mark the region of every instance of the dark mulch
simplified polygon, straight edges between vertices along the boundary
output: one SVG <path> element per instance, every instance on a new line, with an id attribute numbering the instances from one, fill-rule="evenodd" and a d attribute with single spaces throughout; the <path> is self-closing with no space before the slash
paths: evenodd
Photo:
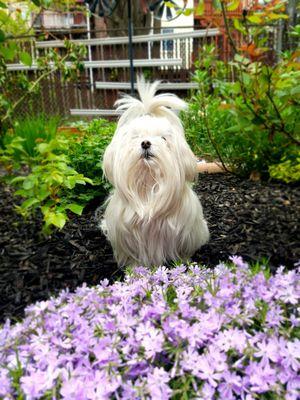
<path id="1" fill-rule="evenodd" d="M 97 202 L 91 205 L 84 215 L 72 219 L 63 230 L 54 234 L 48 239 L 40 235 L 40 221 L 31 221 L 27 224 L 14 211 L 12 194 L 7 187 L 0 185 L 0 317 L 2 321 L 8 317 L 15 319 L 21 317 L 25 306 L 35 301 L 44 299 L 66 287 L 72 290 L 77 286 L 85 282 L 89 285 L 97 284 L 102 278 L 121 279 L 123 274 L 117 267 L 113 259 L 112 250 L 97 226 L 94 216 Z M 204 175 L 200 177 L 196 190 L 201 199 L 211 233 L 211 242 L 194 255 L 193 259 L 211 266 L 233 254 L 240 254 L 247 260 L 256 260 L 263 257 L 268 258 L 273 269 L 282 263 L 291 269 L 300 258 L 298 222 L 300 191 L 298 186 L 273 183 L 257 183 L 227 175 Z"/>

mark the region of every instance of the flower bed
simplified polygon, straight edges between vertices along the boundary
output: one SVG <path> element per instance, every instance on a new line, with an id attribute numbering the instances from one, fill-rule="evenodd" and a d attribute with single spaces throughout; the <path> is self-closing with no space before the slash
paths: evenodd
<path id="1" fill-rule="evenodd" d="M 232 263 L 218 265 L 213 271 L 194 265 L 188 267 L 181 265 L 171 270 L 161 267 L 152 272 L 141 267 L 126 276 L 125 281 L 109 285 L 106 280 L 96 287 L 81 286 L 74 294 L 64 291 L 57 297 L 28 307 L 23 321 L 13 326 L 8 322 L 0 330 L 0 398 L 51 399 L 203 399 L 296 399 L 300 386 L 299 371 L 300 361 L 299 321 L 300 273 L 299 269 L 287 272 L 282 267 L 271 277 L 266 267 L 256 265 L 252 269 L 238 257 L 232 257 Z"/>

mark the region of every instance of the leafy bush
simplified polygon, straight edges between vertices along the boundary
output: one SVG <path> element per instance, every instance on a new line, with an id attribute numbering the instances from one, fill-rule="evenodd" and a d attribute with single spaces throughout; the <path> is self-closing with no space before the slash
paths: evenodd
<path id="1" fill-rule="evenodd" d="M 300 153 L 296 148 L 294 153 L 291 151 L 288 156 L 283 156 L 279 164 L 270 166 L 269 169 L 270 176 L 275 179 L 281 180 L 287 183 L 293 182 L 300 181 Z"/>
<path id="2" fill-rule="evenodd" d="M 31 52 L 25 51 L 25 49 L 33 48 L 35 42 L 29 37 L 33 30 L 33 24 L 31 20 L 32 12 L 38 19 L 39 14 L 46 10 L 55 8 L 60 3 L 60 12 L 68 3 L 49 0 L 26 0 L 26 4 L 22 11 L 17 4 L 11 9 L 10 5 L 6 2 L 0 1 L 0 81 L 1 88 L 0 95 L 0 134 L 12 126 L 15 113 L 19 106 L 33 94 L 38 92 L 42 80 L 46 79 L 56 72 L 60 73 L 63 80 L 77 79 L 79 74 L 83 69 L 83 65 L 82 61 L 86 55 L 86 50 L 85 46 L 65 40 L 64 44 L 65 50 L 62 56 L 55 49 L 51 49 L 43 56 L 39 56 L 33 61 Z M 39 74 L 32 76 L 22 72 L 16 73 L 9 72 L 7 68 L 7 63 L 18 62 L 30 67 L 35 62 L 39 69 Z"/>
<path id="3" fill-rule="evenodd" d="M 1 147 L 11 147 L 13 152 L 11 156 L 14 161 L 19 163 L 26 162 L 31 163 L 32 161 L 38 154 L 36 147 L 38 142 L 48 142 L 55 138 L 60 121 L 60 117 L 54 116 L 48 117 L 42 114 L 41 115 L 31 116 L 18 120 L 13 124 L 13 128 L 7 131 L 5 135 L 1 139 Z"/>
<path id="4" fill-rule="evenodd" d="M 124 283 L 118 282 L 111 285 L 105 280 L 98 286 L 91 288 L 84 286 L 77 289 L 75 293 L 64 291 L 57 297 L 28 307 L 23 321 L 11 327 L 9 320 L 0 331 L 0 396 L 5 398 L 106 399 L 220 399 L 284 399 L 296 400 L 299 392 L 299 370 L 300 364 L 299 343 L 299 269 L 287 273 L 282 266 L 273 277 L 264 266 L 257 265 L 252 269 L 238 257 L 232 257 L 233 264 L 220 264 L 213 271 L 194 265 L 188 267 L 181 265 L 171 270 L 161 267 L 152 272 L 142 267 L 127 275 Z"/>
<path id="5" fill-rule="evenodd" d="M 72 125 L 78 128 L 81 133 L 71 145 L 68 152 L 70 163 L 76 170 L 93 181 L 93 186 L 87 185 L 84 189 L 80 187 L 80 195 L 76 189 L 74 194 L 77 195 L 88 200 L 98 196 L 102 196 L 105 195 L 110 187 L 109 183 L 103 178 L 102 160 L 105 149 L 110 142 L 116 128 L 116 123 L 108 121 L 104 119 L 95 119 L 88 123 L 80 122 Z M 67 130 L 65 133 L 68 136 L 73 134 Z"/>
<path id="6" fill-rule="evenodd" d="M 299 145 L 300 117 L 297 111 L 299 95 L 298 90 L 300 82 L 300 75 L 295 62 L 295 54 L 284 57 L 277 65 L 272 68 L 259 61 L 253 61 L 237 54 L 233 62 L 227 63 L 217 60 L 213 47 L 209 46 L 204 51 L 203 57 L 199 63 L 194 78 L 199 85 L 199 89 L 191 100 L 189 110 L 183 116 L 188 139 L 192 146 L 199 155 L 210 158 L 219 158 L 233 170 L 242 175 L 248 175 L 255 170 L 267 177 L 269 172 L 269 166 L 279 163 L 283 156 L 289 158 L 290 150 Z M 233 71 L 237 79 L 233 82 L 226 78 Z"/>
<path id="7" fill-rule="evenodd" d="M 81 126 L 81 130 L 75 133 L 70 129 L 56 131 L 55 119 L 51 118 L 48 126 L 46 118 L 42 117 L 33 121 L 32 130 L 29 121 L 24 124 L 17 125 L 17 129 L 6 133 L 3 140 L 3 147 L 0 151 L 0 159 L 8 171 L 8 175 L 4 177 L 5 181 L 16 187 L 15 195 L 22 197 L 23 201 L 20 206 L 16 206 L 17 211 L 27 218 L 33 215 L 38 209 L 42 212 L 44 223 L 43 231 L 50 234 L 52 227 L 62 228 L 68 219 L 69 211 L 80 215 L 88 202 L 95 197 L 106 194 L 108 187 L 104 180 L 101 164 L 104 151 L 114 132 L 115 124 L 102 120 L 93 121 L 89 124 Z M 27 129 L 22 132 L 22 125 Z"/>

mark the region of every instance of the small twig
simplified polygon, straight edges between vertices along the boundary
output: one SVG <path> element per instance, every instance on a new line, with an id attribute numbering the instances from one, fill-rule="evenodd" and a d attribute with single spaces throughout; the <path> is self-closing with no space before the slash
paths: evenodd
<path id="1" fill-rule="evenodd" d="M 203 114 L 204 116 L 207 133 L 208 136 L 211 143 L 214 148 L 221 163 L 224 170 L 227 172 L 234 174 L 234 173 L 227 168 L 222 156 L 216 143 L 211 133 L 205 105 L 203 101 L 203 96 L 204 94 L 202 90 L 201 86 L 200 86 L 202 102 Z"/>
<path id="2" fill-rule="evenodd" d="M 227 16 L 226 14 L 226 10 L 224 0 L 221 0 L 220 2 L 221 4 L 222 14 L 224 21 L 227 35 L 231 45 L 234 51 L 234 53 L 236 53 L 238 52 L 234 41 L 230 31 L 230 29 Z"/>
<path id="3" fill-rule="evenodd" d="M 8 109 L 5 115 L 2 119 L 2 123 L 9 118 L 11 114 L 17 107 L 30 93 L 32 93 L 35 88 L 39 83 L 42 80 L 48 76 L 52 74 L 56 71 L 57 71 L 59 67 L 57 66 L 51 69 L 52 70 L 47 71 L 43 74 L 35 81 L 27 92 L 16 101 L 9 110 Z M 63 63 L 67 58 L 69 54 L 66 54 L 60 61 L 60 63 Z"/>

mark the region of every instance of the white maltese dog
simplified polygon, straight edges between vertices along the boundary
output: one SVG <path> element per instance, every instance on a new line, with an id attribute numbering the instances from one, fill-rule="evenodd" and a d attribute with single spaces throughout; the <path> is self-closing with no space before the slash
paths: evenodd
<path id="1" fill-rule="evenodd" d="M 190 186 L 197 175 L 197 160 L 186 142 L 182 125 L 174 110 L 181 110 L 186 107 L 186 103 L 173 94 L 155 95 L 159 82 L 150 84 L 139 78 L 137 84 L 140 100 L 127 95 L 115 103 L 123 113 L 119 120 L 115 134 L 104 155 L 103 166 L 105 175 L 114 188 L 108 200 L 101 226 L 112 245 L 115 257 L 119 265 L 141 265 L 145 266 L 160 265 L 168 261 L 177 260 L 187 261 L 195 251 L 208 241 L 209 233 L 200 201 Z"/>

